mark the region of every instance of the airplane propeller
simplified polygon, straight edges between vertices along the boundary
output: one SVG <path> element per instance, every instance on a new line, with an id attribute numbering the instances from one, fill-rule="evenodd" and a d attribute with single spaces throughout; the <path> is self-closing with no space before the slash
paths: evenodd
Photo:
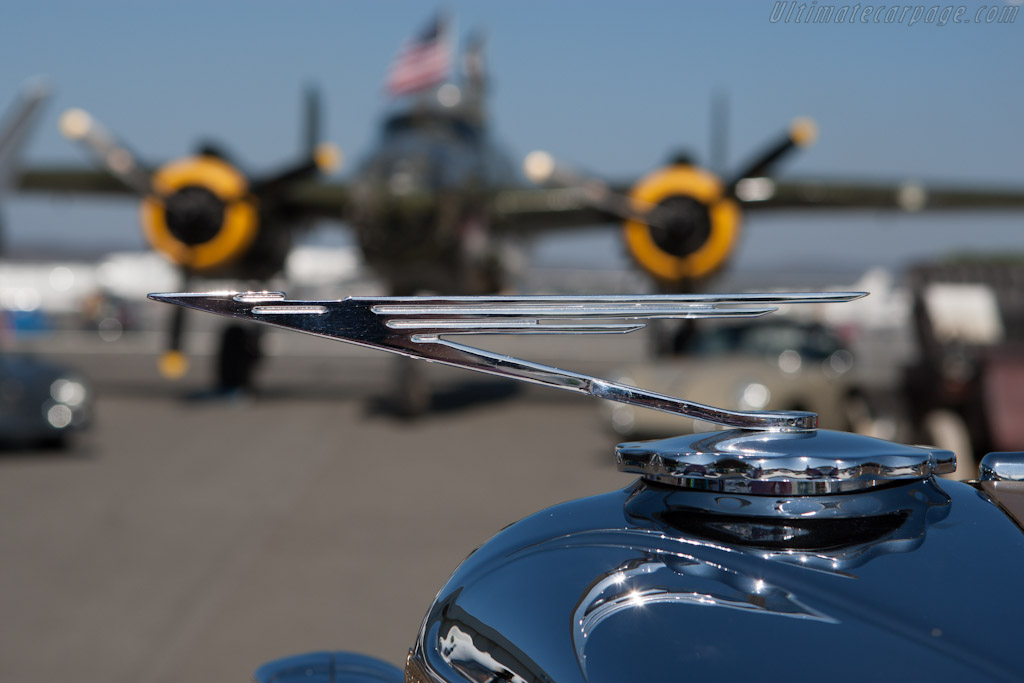
<path id="1" fill-rule="evenodd" d="M 259 234 L 261 210 L 272 205 L 284 191 L 319 172 L 329 173 L 339 169 L 342 159 L 340 150 L 331 143 L 319 142 L 319 95 L 310 88 L 305 97 L 306 114 L 303 135 L 303 155 L 299 161 L 263 177 L 251 178 L 211 145 L 203 146 L 195 155 L 170 162 L 154 169 L 142 162 L 129 146 L 121 142 L 90 114 L 82 109 L 69 109 L 60 117 L 60 131 L 68 138 L 82 145 L 108 173 L 141 199 L 144 233 L 151 246 L 179 268 L 183 289 L 189 289 L 193 275 L 229 271 L 249 279 L 265 277 L 266 268 L 256 266 L 260 274 L 236 266 L 243 261 Z M 176 310 L 170 321 L 166 350 L 158 363 L 161 374 L 169 378 L 180 378 L 187 371 L 188 361 L 181 348 L 186 318 Z"/>
<path id="2" fill-rule="evenodd" d="M 767 146 L 760 154 L 756 156 L 738 173 L 734 175 L 728 184 L 731 194 L 735 194 L 736 186 L 746 180 L 763 177 L 769 177 L 775 166 L 787 155 L 798 148 L 812 145 L 817 137 L 817 125 L 812 119 L 805 117 L 799 117 L 792 122 L 787 132 L 775 142 Z"/>
<path id="3" fill-rule="evenodd" d="M 536 184 L 578 193 L 590 207 L 624 221 L 626 244 L 636 261 L 657 280 L 664 291 L 683 290 L 722 267 L 737 244 L 740 219 L 739 203 L 762 199 L 774 189 L 770 176 L 782 159 L 798 148 L 813 143 L 817 132 L 813 121 L 804 117 L 794 120 L 784 135 L 769 144 L 726 182 L 714 173 L 694 165 L 688 158 L 680 157 L 641 180 L 627 192 L 602 181 L 588 178 L 558 162 L 546 151 L 533 151 L 524 160 L 524 173 Z"/>
<path id="4" fill-rule="evenodd" d="M 195 156 L 172 162 L 154 170 L 143 164 L 127 145 L 120 142 L 89 113 L 81 109 L 69 109 L 60 118 L 60 129 L 66 137 L 83 145 L 110 174 L 145 201 L 143 211 L 148 219 L 147 238 L 158 251 L 180 266 L 198 271 L 213 270 L 241 257 L 258 228 L 257 206 L 293 183 L 319 172 L 334 172 L 341 164 L 341 152 L 331 143 L 318 143 L 311 146 L 307 156 L 295 164 L 262 178 L 252 180 L 219 154 L 204 150 Z"/>

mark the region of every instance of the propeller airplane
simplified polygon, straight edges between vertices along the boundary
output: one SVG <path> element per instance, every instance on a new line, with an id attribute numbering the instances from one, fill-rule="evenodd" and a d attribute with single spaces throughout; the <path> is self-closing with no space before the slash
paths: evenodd
<path id="1" fill-rule="evenodd" d="M 304 142 L 300 160 L 267 177 L 249 177 L 214 146 L 204 146 L 194 155 L 159 166 L 148 165 L 82 109 L 69 110 L 60 118 L 63 134 L 87 147 L 102 169 L 37 168 L 24 170 L 14 185 L 24 191 L 101 193 L 134 196 L 141 202 L 142 229 L 151 246 L 181 269 L 183 290 L 194 289 L 194 277 L 226 276 L 257 286 L 279 272 L 297 232 L 320 218 L 346 223 L 354 232 L 366 262 L 382 279 L 390 296 L 407 296 L 426 291 L 454 296 L 498 293 L 505 285 L 502 239 L 549 230 L 621 222 L 626 250 L 663 293 L 692 292 L 723 268 L 740 243 L 743 213 L 766 210 L 877 208 L 912 211 L 953 208 L 1024 208 L 1024 190 L 974 190 L 966 188 L 775 178 L 781 163 L 797 149 L 813 144 L 817 131 L 813 120 L 800 118 L 732 173 L 712 172 L 682 154 L 636 182 L 620 184 L 598 181 L 571 171 L 545 151 L 528 154 L 522 169 L 535 186 L 522 184 L 518 167 L 493 141 L 485 102 L 489 83 L 483 67 L 483 40 L 472 39 L 464 51 L 461 79 L 449 79 L 451 53 L 448 23 L 442 14 L 400 52 L 387 86 L 401 104 L 383 118 L 377 145 L 348 182 L 316 177 L 337 167 L 341 153 L 319 139 L 320 106 L 316 92 L 307 93 Z M 252 331 L 230 327 L 223 335 L 218 381 L 223 390 L 248 386 L 258 353 Z M 188 366 L 183 353 L 184 308 L 177 308 L 172 319 L 161 369 L 167 376 L 180 376 Z M 406 381 L 398 393 L 411 413 L 424 408 L 423 392 Z M 725 143 L 720 129 L 712 136 L 719 148 Z"/>

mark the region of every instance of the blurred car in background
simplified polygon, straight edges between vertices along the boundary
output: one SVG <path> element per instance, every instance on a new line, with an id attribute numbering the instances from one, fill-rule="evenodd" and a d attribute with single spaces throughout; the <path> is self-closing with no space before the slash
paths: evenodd
<path id="1" fill-rule="evenodd" d="M 909 269 L 908 278 L 912 299 L 913 327 L 919 354 L 903 369 L 902 390 L 910 422 L 912 439 L 954 451 L 964 472 L 975 473 L 982 454 L 1024 450 L 1024 320 L 1024 261 L 1013 255 L 972 255 L 953 260 L 921 264 Z"/>
<path id="2" fill-rule="evenodd" d="M 818 413 L 821 428 L 861 431 L 870 431 L 867 401 L 853 378 L 854 357 L 833 332 L 821 324 L 784 319 L 736 323 L 694 328 L 677 346 L 679 356 L 663 357 L 621 368 L 610 379 L 652 391 L 725 408 L 740 410 L 808 410 Z M 659 437 L 716 429 L 712 425 L 689 418 L 614 402 L 602 402 L 602 412 L 616 433 L 631 437 Z"/>
<path id="3" fill-rule="evenodd" d="M 4 352 L 0 356 L 0 446 L 25 446 L 64 447 L 71 433 L 83 429 L 90 423 L 92 415 L 93 396 L 87 382 L 75 372 L 57 364 L 41 360 L 29 354 Z"/>

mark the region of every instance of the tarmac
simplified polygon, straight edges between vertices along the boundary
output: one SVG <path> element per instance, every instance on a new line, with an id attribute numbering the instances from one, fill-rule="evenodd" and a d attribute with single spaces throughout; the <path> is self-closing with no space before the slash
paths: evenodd
<path id="1" fill-rule="evenodd" d="M 14 450 L 0 453 L 0 680 L 21 682 L 136 683 L 248 680 L 256 666 L 276 657 L 318 650 L 348 650 L 369 654 L 401 666 L 429 604 L 452 570 L 479 544 L 511 522 L 559 502 L 627 486 L 633 478 L 613 469 L 614 436 L 603 426 L 593 399 L 539 387 L 524 387 L 449 368 L 429 368 L 436 390 L 433 411 L 413 421 L 399 419 L 386 409 L 392 360 L 381 354 L 314 339 L 267 340 L 270 349 L 255 396 L 224 399 L 203 396 L 209 354 L 200 354 L 185 381 L 172 386 L 155 375 L 155 355 L 160 339 L 137 335 L 108 345 L 71 335 L 42 350 L 79 368 L 92 380 L 97 396 L 95 423 L 64 451 Z M 573 341 L 526 357 L 596 374 L 643 352 L 643 338 L 589 344 L 586 358 Z"/>

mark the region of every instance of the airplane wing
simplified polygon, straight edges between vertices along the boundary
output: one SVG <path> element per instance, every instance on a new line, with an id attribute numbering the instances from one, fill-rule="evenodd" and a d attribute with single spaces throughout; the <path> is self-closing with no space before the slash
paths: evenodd
<path id="1" fill-rule="evenodd" d="M 634 261 L 667 291 L 683 291 L 723 267 L 739 243 L 742 212 L 753 210 L 886 210 L 910 212 L 933 210 L 1024 210 L 1024 188 L 930 185 L 917 182 L 868 182 L 828 179 L 801 180 L 776 179 L 763 175 L 741 175 L 728 184 L 702 169 L 687 165 L 665 167 L 638 181 L 632 188 L 587 181 L 560 187 L 529 190 L 507 190 L 497 193 L 495 200 L 497 223 L 506 231 L 521 234 L 622 222 L 624 242 Z"/>
<path id="2" fill-rule="evenodd" d="M 748 179 L 752 181 L 765 180 L 761 190 L 763 199 L 758 198 L 756 183 L 750 190 L 756 193 L 743 203 L 746 209 L 768 208 L 775 209 L 891 209 L 911 212 L 936 209 L 963 210 L 1004 209 L 1024 209 L 1024 188 L 936 185 L 913 181 L 883 183 L 820 179 L 782 179 L 775 181 L 764 179 Z M 737 188 L 737 194 L 741 196 L 745 186 L 741 183 Z"/>
<path id="3" fill-rule="evenodd" d="M 136 194 L 132 190 L 106 171 L 67 167 L 55 167 L 45 168 L 41 167 L 23 171 L 19 174 L 14 185 L 18 189 L 24 191 L 43 192 L 97 194 L 121 196 Z"/>
<path id="4" fill-rule="evenodd" d="M 789 179 L 749 178 L 737 184 L 735 200 L 743 211 L 837 209 L 889 210 L 911 212 L 930 210 L 1024 210 L 1024 188 L 959 186 L 908 181 L 887 183 L 837 179 Z M 501 221 L 517 231 L 527 232 L 590 226 L 623 220 L 625 210 L 606 206 L 606 199 L 596 198 L 583 187 L 501 190 L 496 196 L 496 210 Z M 618 185 L 607 188 L 624 201 L 629 190 L 627 186 Z"/>
<path id="5" fill-rule="evenodd" d="M 69 167 L 39 167 L 22 171 L 15 180 L 14 187 L 19 190 L 31 192 L 75 193 L 114 196 L 134 196 L 136 192 L 106 171 Z M 279 199 L 293 214 L 306 217 L 339 219 L 343 214 L 348 204 L 349 190 L 347 184 L 307 181 L 290 184 L 280 190 Z"/>
<path id="6" fill-rule="evenodd" d="M 297 161 L 268 174 L 252 177 L 236 166 L 217 145 L 203 145 L 192 155 L 154 166 L 146 163 L 89 113 L 77 108 L 68 109 L 60 116 L 60 130 L 65 137 L 82 145 L 97 162 L 99 168 L 67 167 L 45 167 L 25 169 L 15 178 L 14 187 L 27 192 L 75 193 L 138 197 L 143 202 L 144 212 L 164 223 L 168 211 L 179 216 L 179 224 L 186 216 L 194 229 L 197 216 L 205 211 L 209 220 L 217 214 L 230 223 L 234 205 L 247 204 L 243 213 L 262 216 L 268 210 L 286 221 L 273 220 L 271 227 L 292 224 L 292 219 L 323 216 L 337 219 L 347 203 L 347 188 L 342 185 L 323 183 L 312 178 L 317 174 L 333 172 L 341 162 L 340 151 L 332 144 L 319 141 L 319 96 L 314 88 L 306 92 L 303 137 L 305 144 Z M 217 226 L 208 226 L 207 234 L 193 237 L 200 242 L 209 240 L 209 232 L 216 232 Z M 174 263 L 184 260 L 167 253 Z"/>
<path id="7" fill-rule="evenodd" d="M 809 179 L 778 179 L 773 174 L 782 159 L 813 142 L 818 130 L 811 119 L 797 118 L 783 135 L 768 143 L 731 176 L 721 177 L 682 157 L 631 184 L 613 184 L 587 178 L 558 163 L 548 152 L 533 151 L 524 159 L 523 170 L 541 188 L 533 190 L 506 190 L 496 194 L 496 213 L 505 227 L 517 233 L 624 221 L 627 246 L 640 265 L 661 282 L 677 284 L 704 277 L 723 265 L 736 246 L 743 211 L 769 209 L 870 209 L 914 211 L 933 209 L 1024 209 L 1024 187 L 1003 188 L 978 186 L 928 185 L 918 182 L 887 182 L 821 178 Z"/>
<path id="8" fill-rule="evenodd" d="M 347 183 L 337 182 L 327 182 L 308 181 L 293 184 L 283 191 L 280 200 L 293 214 L 306 217 L 339 220 L 344 219 L 349 206 L 350 189 Z"/>
<path id="9" fill-rule="evenodd" d="M 497 192 L 495 196 L 495 215 L 499 224 L 516 233 L 527 233 L 558 229 L 586 227 L 618 221 L 619 216 L 598 206 L 585 189 L 575 187 L 545 189 L 508 189 Z"/>

